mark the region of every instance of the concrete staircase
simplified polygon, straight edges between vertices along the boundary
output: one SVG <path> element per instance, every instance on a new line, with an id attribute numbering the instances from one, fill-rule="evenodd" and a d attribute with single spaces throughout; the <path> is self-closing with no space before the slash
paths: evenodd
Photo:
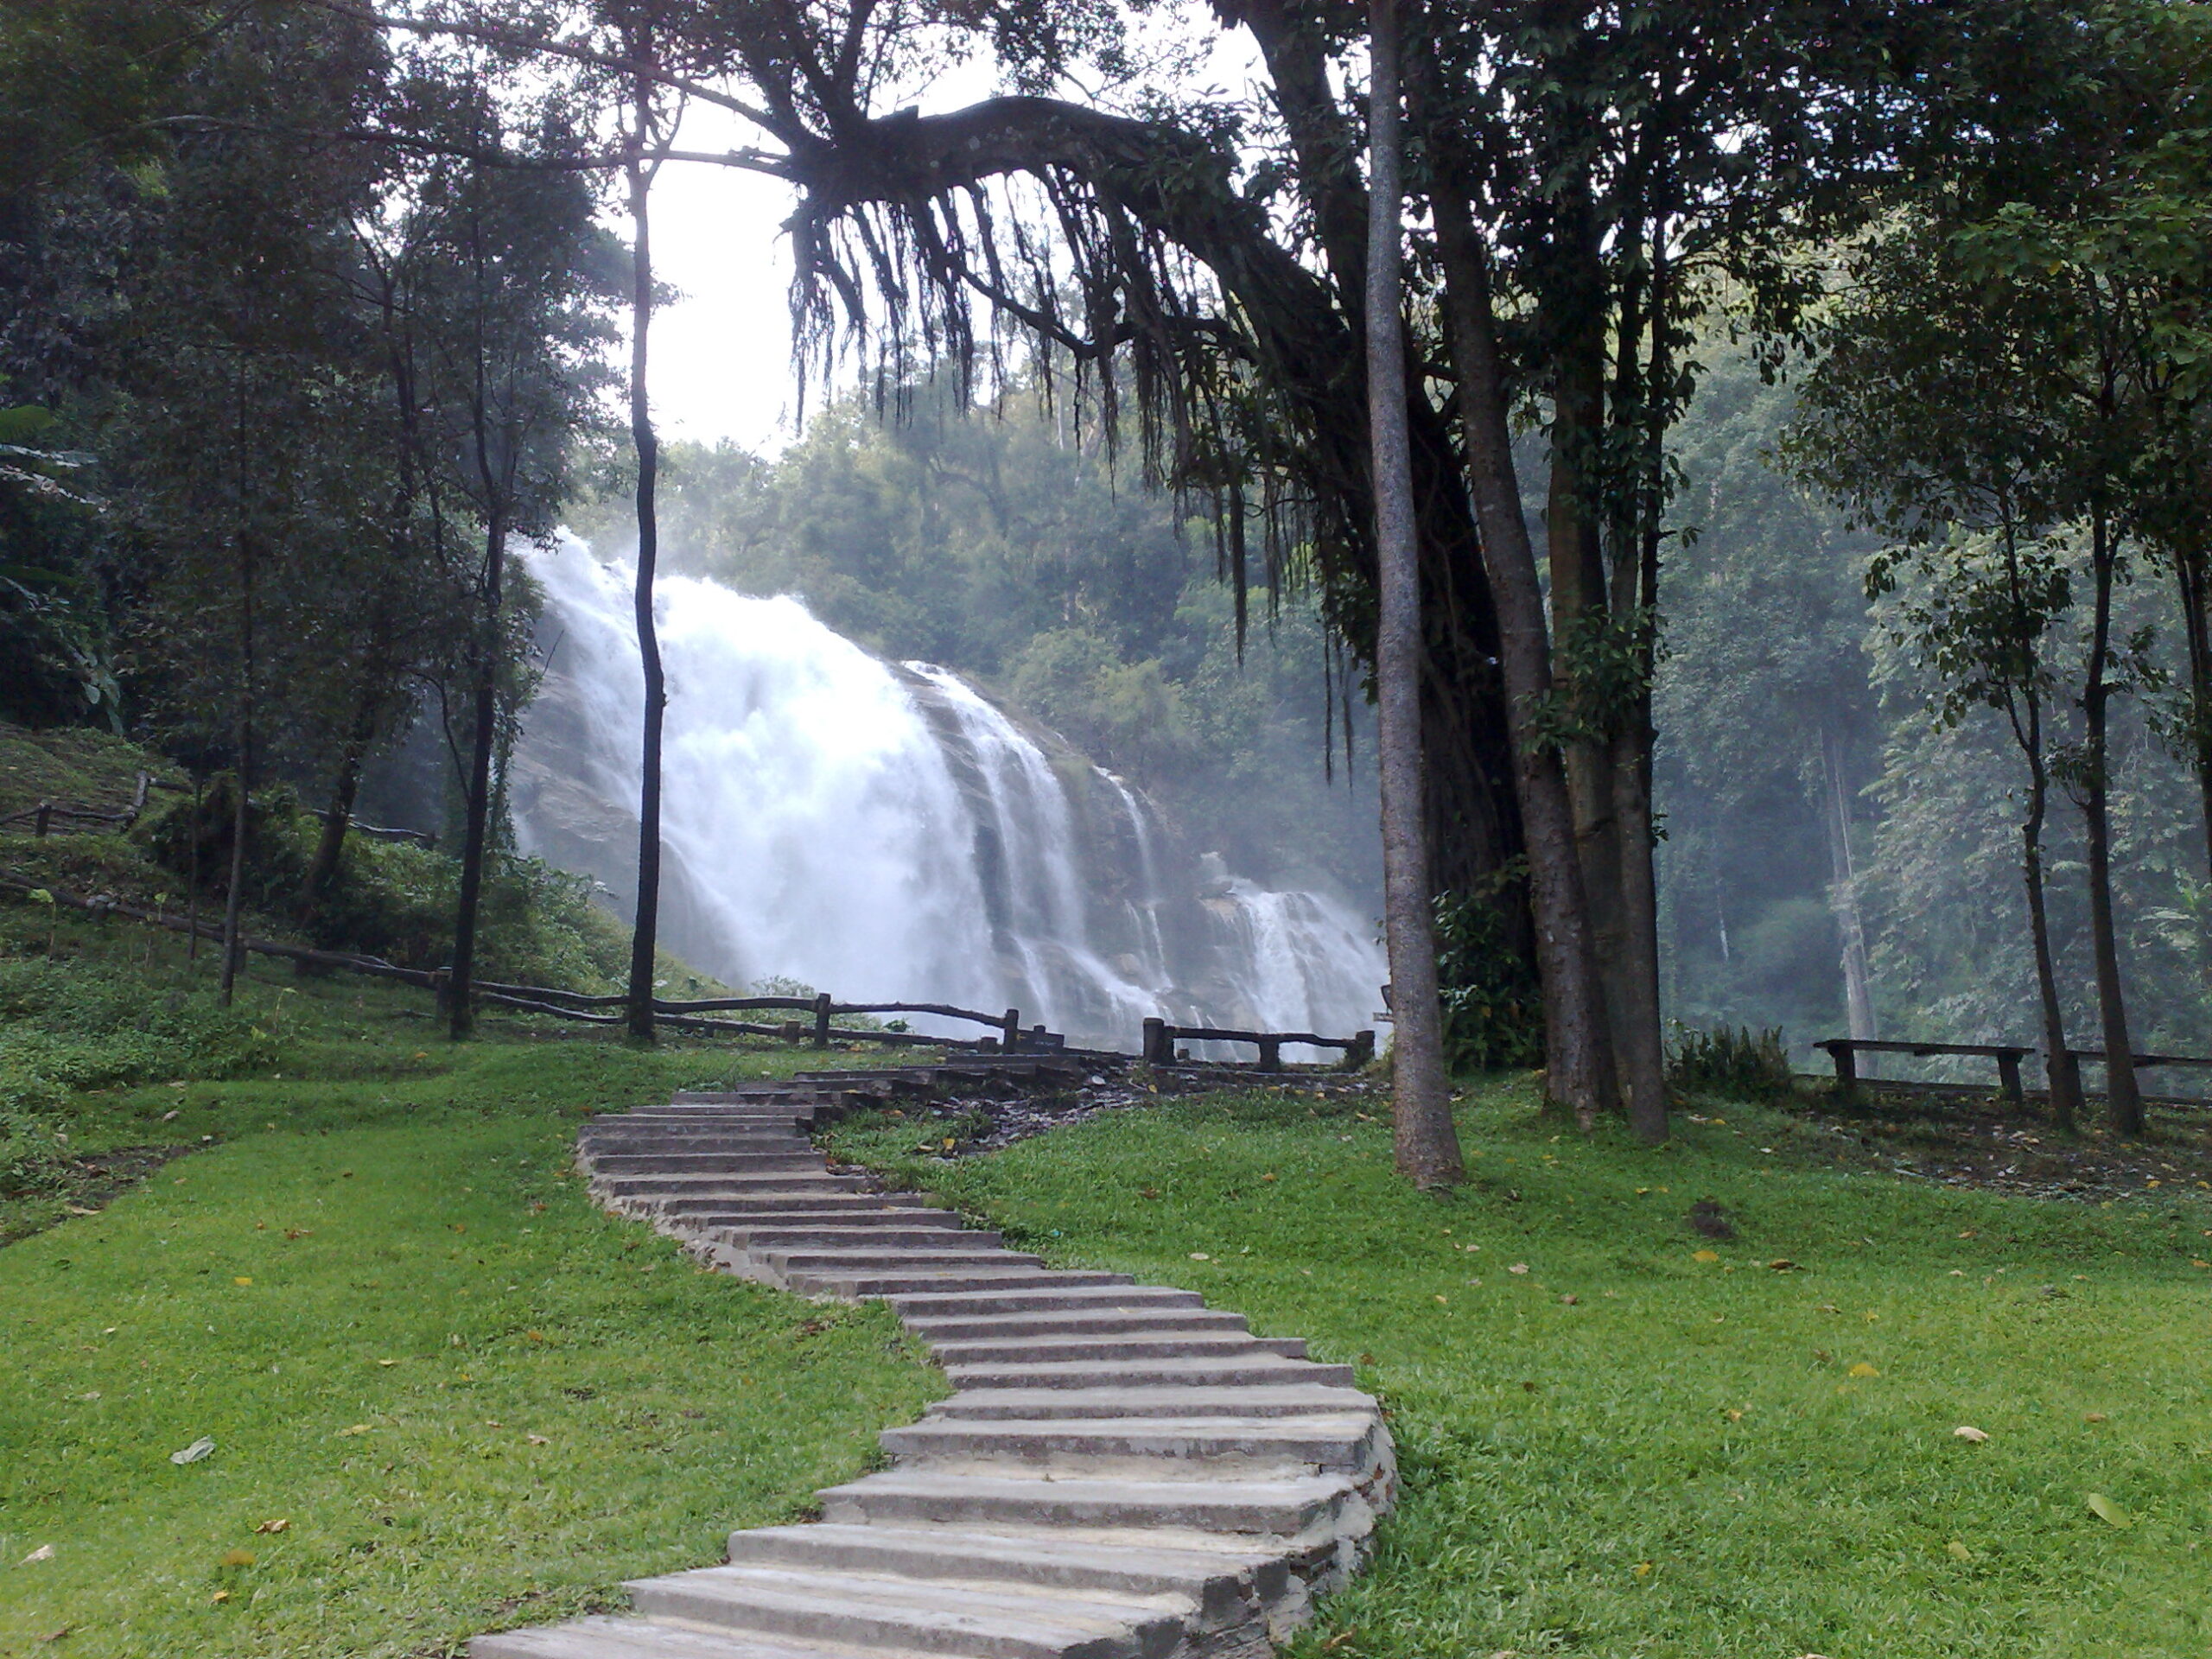
<path id="1" fill-rule="evenodd" d="M 820 1299 L 884 1299 L 944 1365 L 956 1391 L 917 1421 L 880 1436 L 892 1468 L 821 1491 L 821 1522 L 733 1533 L 727 1565 L 631 1582 L 634 1612 L 476 1637 L 471 1659 L 1264 1659 L 1272 1639 L 1307 1618 L 1311 1598 L 1349 1576 L 1394 1488 L 1393 1448 L 1375 1401 L 1353 1389 L 1351 1367 L 1308 1362 L 1301 1340 L 1254 1338 L 1239 1315 L 1208 1309 L 1195 1293 L 1136 1285 L 1124 1274 L 1052 1271 L 948 1211 L 831 1172 L 805 1137 L 815 1124 L 889 1095 L 1051 1081 L 1010 1058 L 996 1064 L 814 1076 L 593 1120 L 579 1151 L 594 1193 L 613 1210 L 646 1219 L 721 1269 Z"/>

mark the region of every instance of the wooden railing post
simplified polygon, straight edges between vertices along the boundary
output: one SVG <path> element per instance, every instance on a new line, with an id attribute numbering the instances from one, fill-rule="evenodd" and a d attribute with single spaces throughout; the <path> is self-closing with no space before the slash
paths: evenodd
<path id="1" fill-rule="evenodd" d="M 1262 1036 L 1255 1039 L 1259 1055 L 1256 1070 L 1264 1072 L 1279 1072 L 1281 1069 L 1281 1042 L 1271 1037 Z"/>
<path id="2" fill-rule="evenodd" d="M 36 838 L 44 838 L 48 835 L 51 810 L 51 802 L 41 800 L 35 810 L 34 834 Z"/>
<path id="3" fill-rule="evenodd" d="M 1002 1046 L 1004 1052 L 1010 1054 L 1019 1052 L 1021 1046 L 1022 1033 L 1019 1011 L 1016 1007 L 1005 1010 L 1002 1024 Z"/>
<path id="4" fill-rule="evenodd" d="M 829 1048 L 831 1021 L 832 998 L 828 992 L 818 993 L 814 1002 L 814 1024 L 813 1046 L 820 1051 Z"/>
<path id="5" fill-rule="evenodd" d="M 1854 1050 L 1849 1039 L 1832 1041 L 1825 1045 L 1834 1062 L 1836 1078 L 1836 1096 L 1839 1100 L 1847 1102 L 1855 1100 L 1857 1080 Z"/>
<path id="6" fill-rule="evenodd" d="M 2024 1111 L 2025 1105 L 2021 1071 L 2022 1051 L 2007 1049 L 1997 1056 L 2002 1088 L 2011 1107 L 2017 1111 Z"/>
<path id="7" fill-rule="evenodd" d="M 1358 1071 L 1372 1062 L 1375 1057 L 1376 1033 L 1372 1029 L 1356 1032 L 1351 1044 L 1344 1052 L 1344 1070 Z"/>
<path id="8" fill-rule="evenodd" d="M 1154 1017 L 1144 1019 L 1141 1045 L 1141 1057 L 1147 1065 L 1158 1065 L 1168 1064 L 1173 1056 L 1166 1020 Z"/>

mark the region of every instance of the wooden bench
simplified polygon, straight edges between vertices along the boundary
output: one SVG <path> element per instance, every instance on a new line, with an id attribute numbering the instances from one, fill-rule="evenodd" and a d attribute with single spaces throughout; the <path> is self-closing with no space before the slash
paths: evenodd
<path id="1" fill-rule="evenodd" d="M 1856 1055 L 1861 1052 L 1895 1052 L 1917 1058 L 1962 1054 L 1996 1059 L 2003 1092 L 2016 1108 L 2025 1108 L 2020 1067 L 2023 1058 L 2037 1052 L 2031 1046 L 2007 1045 L 1968 1045 L 1830 1038 L 1813 1046 L 1828 1053 L 1835 1068 L 1838 1096 L 1847 1100 L 1855 1096 L 1858 1082 Z"/>
<path id="2" fill-rule="evenodd" d="M 1260 1053 L 1255 1069 L 1269 1073 L 1281 1071 L 1281 1050 L 1286 1043 L 1342 1051 L 1346 1068 L 1355 1068 L 1372 1059 L 1375 1051 L 1375 1033 L 1370 1030 L 1358 1032 L 1348 1039 L 1332 1039 L 1309 1033 L 1264 1033 L 1209 1027 L 1185 1027 L 1154 1018 L 1144 1020 L 1141 1056 L 1147 1064 L 1162 1065 L 1176 1064 L 1176 1044 L 1180 1040 L 1240 1042 L 1255 1045 Z"/>

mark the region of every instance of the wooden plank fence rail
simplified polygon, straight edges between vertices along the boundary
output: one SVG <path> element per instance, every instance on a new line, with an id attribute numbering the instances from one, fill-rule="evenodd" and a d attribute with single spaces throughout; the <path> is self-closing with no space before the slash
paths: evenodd
<path id="1" fill-rule="evenodd" d="M 1310 1033 L 1264 1033 L 1210 1027 L 1177 1026 L 1158 1018 L 1147 1018 L 1143 1024 L 1142 1057 L 1149 1065 L 1175 1065 L 1177 1043 L 1181 1040 L 1239 1042 L 1255 1045 L 1260 1052 L 1255 1069 L 1268 1073 L 1281 1071 L 1281 1050 L 1285 1044 L 1342 1050 L 1345 1069 L 1354 1069 L 1372 1060 L 1375 1051 L 1375 1032 L 1362 1030 L 1348 1039 L 1328 1038 Z"/>
<path id="2" fill-rule="evenodd" d="M 35 838 L 75 830 L 84 826 L 118 825 L 130 829 L 143 814 L 149 788 L 181 791 L 183 785 L 165 782 L 143 772 L 138 776 L 133 804 L 128 809 L 111 810 L 73 802 L 44 800 L 0 819 L 0 831 L 18 824 L 29 823 Z M 373 840 L 412 843 L 434 849 L 437 837 L 430 833 L 348 820 L 348 831 Z M 334 815 L 327 808 L 302 808 L 308 815 L 327 823 Z"/>
<path id="3" fill-rule="evenodd" d="M 1856 1054 L 1862 1052 L 1895 1052 L 1921 1058 L 1944 1055 L 1980 1056 L 1996 1059 L 2003 1092 L 2016 1107 L 2024 1107 L 2024 1096 L 2020 1070 L 2021 1059 L 2037 1052 L 2032 1046 L 2005 1045 L 1967 1045 L 1830 1038 L 1813 1046 L 1827 1052 L 1834 1065 L 1838 1096 L 1848 1100 L 1855 1096 L 1857 1085 Z"/>
<path id="4" fill-rule="evenodd" d="M 655 1014 L 671 1029 L 709 1034 L 744 1034 L 800 1040 L 810 1033 L 814 1047 L 827 1048 L 834 1038 L 890 1046 L 914 1046 L 1003 1052 L 1051 1051 L 1065 1046 L 1065 1038 L 1039 1024 L 1024 1032 L 1017 1008 L 995 1014 L 931 1002 L 849 1004 L 822 993 L 810 997 L 783 995 L 681 1001 L 655 999 Z M 623 1024 L 627 997 L 479 980 L 471 993 L 491 1004 L 602 1027 Z M 244 937 L 238 942 L 242 950 L 308 966 L 391 979 L 445 995 L 449 970 L 413 969 L 358 953 L 327 950 Z M 115 915 L 219 943 L 221 928 L 100 896 L 89 898 L 0 876 L 0 893 L 93 914 Z M 915 1033 L 833 1026 L 836 1015 L 912 1013 L 974 1021 L 999 1034 L 978 1039 L 945 1038 Z M 774 1025 L 705 1018 L 715 1012 L 782 1009 L 812 1016 Z"/>

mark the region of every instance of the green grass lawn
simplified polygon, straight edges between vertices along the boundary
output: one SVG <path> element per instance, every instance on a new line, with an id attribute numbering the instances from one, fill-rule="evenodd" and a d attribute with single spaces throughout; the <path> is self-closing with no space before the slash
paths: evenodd
<path id="1" fill-rule="evenodd" d="M 2212 1205 L 2202 1192 L 2092 1207 L 1978 1194 L 1823 1166 L 1824 1143 L 1786 1118 L 1732 1105 L 1656 1152 L 1609 1135 L 1590 1143 L 1535 1113 L 1524 1084 L 1480 1090 L 1461 1116 L 1474 1178 L 1453 1197 L 1420 1197 L 1393 1177 L 1387 1124 L 1277 1094 L 1216 1097 L 1100 1117 L 972 1161 L 915 1160 L 911 1122 L 858 1123 L 837 1137 L 843 1150 L 936 1190 L 1061 1262 L 1128 1270 L 1249 1313 L 1262 1332 L 1309 1336 L 1318 1357 L 1351 1361 L 1390 1410 L 1406 1485 L 1372 1566 L 1292 1651 L 1426 1659 L 1570 1654 L 1618 1659 L 1897 1659 L 1956 1656 L 2201 1659 L 2212 1649 Z M 1710 1196 L 1736 1220 L 1738 1240 L 1708 1243 L 1685 1225 L 1690 1204 Z"/>
<path id="2" fill-rule="evenodd" d="M 815 1490 L 865 1468 L 881 1426 L 912 1418 L 943 1385 L 881 1309 L 825 1309 L 698 1268 L 644 1227 L 598 1213 L 568 1167 L 582 1115 L 666 1097 L 671 1088 L 820 1063 L 811 1050 L 683 1047 L 645 1053 L 600 1033 L 544 1033 L 493 1020 L 486 1039 L 456 1047 L 431 1036 L 416 994 L 262 971 L 240 1003 L 270 1039 L 242 1077 L 178 1077 L 71 1096 L 67 1122 L 77 1151 L 164 1142 L 191 1149 L 93 1215 L 67 1216 L 53 1192 L 0 1204 L 0 1224 L 33 1232 L 0 1251 L 0 1656 L 442 1656 L 470 1633 L 611 1604 L 620 1578 L 719 1560 L 725 1531 L 799 1514 Z M 149 1000 L 198 975 L 168 953 L 136 969 Z M 91 948 L 98 925 L 63 921 L 60 949 Z M 184 1466 L 169 1456 L 206 1436 L 216 1450 Z"/>

